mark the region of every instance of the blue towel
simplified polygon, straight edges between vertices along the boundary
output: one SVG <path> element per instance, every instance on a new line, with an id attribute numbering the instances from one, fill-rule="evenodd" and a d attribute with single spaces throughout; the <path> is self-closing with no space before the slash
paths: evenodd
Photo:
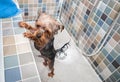
<path id="1" fill-rule="evenodd" d="M 19 10 L 13 0 L 0 0 L 0 18 L 8 18 L 16 15 L 22 12 L 20 9 Z"/>

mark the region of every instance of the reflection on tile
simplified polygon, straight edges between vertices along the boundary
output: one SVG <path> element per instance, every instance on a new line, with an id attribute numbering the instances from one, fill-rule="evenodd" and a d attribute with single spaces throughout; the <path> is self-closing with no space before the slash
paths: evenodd
<path id="1" fill-rule="evenodd" d="M 18 34 L 16 35 L 15 36 L 15 40 L 16 44 L 25 43 L 25 42 L 29 42 L 28 38 L 26 38 L 22 35 L 24 34 Z"/>
<path id="2" fill-rule="evenodd" d="M 37 76 L 37 71 L 34 64 L 31 64 L 27 65 L 21 66 L 22 76 L 23 79 L 32 77 Z M 31 70 L 32 70 L 32 71 L 31 72 Z"/>
<path id="3" fill-rule="evenodd" d="M 15 68 L 13 68 L 11 69 L 5 70 L 5 82 L 17 82 L 15 81 L 21 80 L 20 71 L 19 67 Z"/>
<path id="4" fill-rule="evenodd" d="M 17 53 L 20 53 L 18 54 L 22 53 L 31 52 L 30 48 L 30 44 L 28 43 L 24 43 L 22 44 L 18 44 L 17 47 Z"/>
<path id="5" fill-rule="evenodd" d="M 4 58 L 4 60 L 5 68 L 10 68 L 11 67 L 18 66 L 18 59 L 17 55 L 13 55 L 15 56 L 9 56 Z"/>
<path id="6" fill-rule="evenodd" d="M 20 63 L 21 65 L 25 64 L 29 64 L 29 63 L 33 62 L 33 60 L 32 53 L 22 53 L 24 54 L 19 54 Z"/>
<path id="7" fill-rule="evenodd" d="M 9 46 L 4 46 L 3 49 L 4 56 L 11 55 L 17 54 L 16 53 L 16 46 L 15 45 L 11 45 Z"/>
<path id="8" fill-rule="evenodd" d="M 15 44 L 14 36 L 5 36 L 7 37 L 3 37 L 3 45 Z"/>

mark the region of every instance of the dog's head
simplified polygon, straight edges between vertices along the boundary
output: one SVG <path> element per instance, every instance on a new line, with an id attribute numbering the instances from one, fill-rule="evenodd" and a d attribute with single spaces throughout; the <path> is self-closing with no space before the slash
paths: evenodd
<path id="1" fill-rule="evenodd" d="M 49 15 L 48 15 L 45 13 L 38 13 L 38 16 L 35 22 L 35 26 L 37 30 L 35 32 L 36 39 L 35 42 L 38 43 L 40 44 L 38 45 L 45 46 L 54 36 L 54 35 L 58 33 L 58 30 L 61 30 L 61 32 L 64 28 L 65 27 L 56 20 Z"/>
<path id="2" fill-rule="evenodd" d="M 52 17 L 52 16 L 45 14 L 47 13 L 40 13 L 42 12 L 38 13 L 38 16 L 35 22 L 36 29 L 37 28 L 47 29 L 52 30 L 50 31 L 54 34 L 53 35 L 59 32 L 57 31 L 60 30 L 62 31 L 64 28 L 65 27 L 61 24 L 59 23 L 61 22 L 59 22 L 53 18 Z"/>

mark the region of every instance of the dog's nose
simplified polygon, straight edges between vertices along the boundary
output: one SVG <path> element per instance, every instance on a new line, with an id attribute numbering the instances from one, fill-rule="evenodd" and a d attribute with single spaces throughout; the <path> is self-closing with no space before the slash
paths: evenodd
<path id="1" fill-rule="evenodd" d="M 39 38 L 43 35 L 40 33 L 39 33 L 35 36 L 38 38 Z"/>
<path id="2" fill-rule="evenodd" d="M 39 38 L 41 37 L 44 32 L 45 31 L 41 29 L 39 32 L 40 33 L 37 33 L 36 37 Z"/>

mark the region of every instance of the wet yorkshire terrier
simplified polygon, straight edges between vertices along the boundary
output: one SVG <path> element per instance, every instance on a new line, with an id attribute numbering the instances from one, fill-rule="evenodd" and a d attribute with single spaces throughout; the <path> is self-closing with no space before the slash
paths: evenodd
<path id="1" fill-rule="evenodd" d="M 61 32 L 64 28 L 65 27 L 56 20 L 49 15 L 48 15 L 45 13 L 38 13 L 38 16 L 36 21 L 35 22 L 35 27 L 33 27 L 30 25 L 24 22 L 19 22 L 19 26 L 22 28 L 25 28 L 30 31 L 24 33 L 24 37 L 30 38 L 29 39 L 34 41 L 34 46 L 39 52 L 40 50 L 41 56 L 44 60 L 43 65 L 45 66 L 49 66 L 49 69 L 52 71 L 49 73 L 48 74 L 49 77 L 53 77 L 54 73 L 54 63 L 56 54 L 56 50 L 54 48 L 54 35 L 58 33 L 58 30 L 61 30 Z"/>

